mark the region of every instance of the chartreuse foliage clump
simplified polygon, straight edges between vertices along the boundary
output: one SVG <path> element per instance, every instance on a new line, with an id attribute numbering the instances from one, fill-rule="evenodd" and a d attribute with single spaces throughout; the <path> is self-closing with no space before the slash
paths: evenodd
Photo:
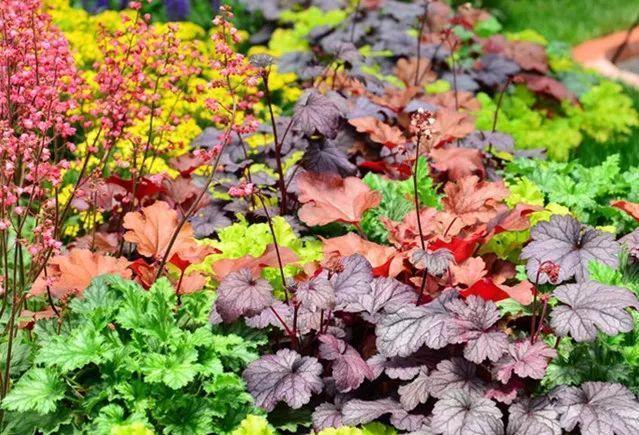
<path id="1" fill-rule="evenodd" d="M 229 433 L 253 410 L 252 401 L 239 374 L 246 365 L 258 357 L 257 348 L 263 341 L 255 334 L 249 339 L 233 333 L 216 329 L 208 323 L 208 304 L 213 298 L 205 292 L 182 296 L 183 303 L 176 308 L 175 291 L 167 279 L 160 279 L 147 291 L 131 281 L 105 276 L 96 279 L 80 298 L 73 299 L 62 321 L 39 322 L 34 330 L 33 366 L 22 375 L 2 404 L 9 424 L 8 433 L 63 433 L 77 431 L 100 434 L 119 433 L 161 433 L 182 434 L 205 433 Z"/>
<path id="2" fill-rule="evenodd" d="M 212 263 L 222 259 L 236 259 L 245 256 L 258 257 L 264 253 L 269 245 L 273 244 L 273 239 L 267 223 L 260 223 L 250 224 L 243 216 L 238 214 L 238 222 L 221 229 L 217 233 L 218 240 L 211 240 L 207 243 L 221 252 L 208 256 L 203 264 L 195 266 L 196 269 L 209 270 Z M 289 223 L 282 216 L 277 216 L 272 219 L 273 227 L 278 245 L 291 250 L 299 258 L 299 262 L 284 266 L 284 271 L 287 276 L 293 276 L 299 271 L 301 264 L 322 259 L 322 246 L 320 241 L 312 238 L 300 238 L 295 232 Z M 279 280 L 279 271 L 275 268 L 268 267 L 263 270 L 264 276 L 273 282 Z"/>
<path id="3" fill-rule="evenodd" d="M 530 91 L 522 86 L 516 86 L 512 92 L 508 92 L 504 95 L 496 127 L 498 131 L 510 134 L 514 137 L 517 149 L 532 149 L 545 148 L 551 160 L 566 161 L 571 151 L 579 146 L 586 135 L 603 145 L 616 137 L 629 134 L 632 128 L 639 125 L 639 118 L 628 95 L 624 94 L 622 86 L 613 82 L 602 80 L 597 84 L 588 88 L 579 98 L 579 106 L 566 101 L 555 107 L 540 108 L 538 98 Z M 498 96 L 492 97 L 480 92 L 477 97 L 483 107 L 477 114 L 477 128 L 483 130 L 491 129 L 497 105 Z"/>
<path id="4" fill-rule="evenodd" d="M 390 427 L 377 422 L 373 422 L 365 425 L 360 428 L 345 426 L 337 428 L 330 428 L 324 429 L 318 432 L 312 432 L 313 435 L 396 435 L 397 431 Z M 254 415 L 248 415 L 232 433 L 232 435 L 278 435 L 279 433 L 268 421 L 265 417 Z"/>

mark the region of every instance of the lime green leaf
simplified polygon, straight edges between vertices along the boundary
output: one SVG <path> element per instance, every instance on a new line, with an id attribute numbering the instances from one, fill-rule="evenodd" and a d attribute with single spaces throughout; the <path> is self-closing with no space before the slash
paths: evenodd
<path id="1" fill-rule="evenodd" d="M 5 398 L 2 402 L 2 407 L 7 410 L 19 411 L 23 412 L 30 411 L 35 411 L 41 414 L 46 414 L 55 411 L 57 402 L 63 398 L 65 394 L 65 386 L 58 373 L 51 369 L 39 368 L 33 368 L 25 373 Z"/>
<path id="2" fill-rule="evenodd" d="M 264 417 L 253 415 L 248 415 L 241 423 L 239 427 L 232 432 L 232 435 L 276 435 L 275 429 L 270 426 L 268 422 Z"/>

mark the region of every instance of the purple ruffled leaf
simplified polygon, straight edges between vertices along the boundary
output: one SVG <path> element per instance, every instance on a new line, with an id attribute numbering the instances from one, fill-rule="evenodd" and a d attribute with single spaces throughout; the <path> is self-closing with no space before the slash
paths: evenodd
<path id="1" fill-rule="evenodd" d="M 494 325 L 501 317 L 498 309 L 494 302 L 472 295 L 465 300 L 459 299 L 452 300 L 446 304 L 447 309 L 455 316 L 454 329 L 451 340 L 454 343 L 466 343 L 464 350 L 464 356 L 469 360 L 479 364 L 486 359 L 496 361 L 508 350 L 508 337 L 502 332 L 495 329 Z"/>
<path id="2" fill-rule="evenodd" d="M 244 269 L 228 274 L 220 283 L 217 290 L 218 297 L 216 301 L 216 306 L 217 310 L 226 322 L 232 322 L 242 315 L 251 315 L 259 312 L 273 303 L 273 288 L 266 280 L 259 278 L 254 278 L 248 269 Z"/>
<path id="3" fill-rule="evenodd" d="M 485 150 L 493 149 L 494 150 L 506 152 L 512 154 L 515 152 L 514 138 L 506 133 L 485 131 L 476 131 L 459 140 L 458 145 L 459 147 Z"/>
<path id="4" fill-rule="evenodd" d="M 284 331 L 284 327 L 273 311 L 289 326 L 292 325 L 293 317 L 293 311 L 288 305 L 280 301 L 275 301 L 270 307 L 266 308 L 256 315 L 244 317 L 246 325 L 253 328 L 262 329 L 272 325 Z"/>
<path id="5" fill-rule="evenodd" d="M 408 356 L 424 345 L 434 349 L 439 349 L 451 343 L 453 328 L 453 317 L 445 306 L 448 301 L 457 297 L 457 292 L 453 291 L 443 292 L 439 298 L 427 304 L 418 306 L 411 305 L 401 308 L 394 312 L 383 316 L 376 328 L 377 339 L 376 343 L 379 352 L 387 357 L 400 356 Z"/>
<path id="6" fill-rule="evenodd" d="M 454 390 L 459 390 L 469 394 L 482 396 L 486 388 L 485 384 L 477 375 L 477 365 L 462 358 L 453 358 L 450 360 L 445 360 L 439 363 L 434 371 L 428 376 L 426 387 L 430 395 L 436 398 L 442 398 L 446 392 Z"/>
<path id="7" fill-rule="evenodd" d="M 501 412 L 491 400 L 459 390 L 453 390 L 446 393 L 443 398 L 436 403 L 433 409 L 431 426 L 444 435 L 462 435 L 471 434 L 502 435 L 504 431 Z"/>
<path id="8" fill-rule="evenodd" d="M 366 258 L 359 254 L 355 254 L 341 259 L 341 271 L 333 275 L 330 280 L 336 295 L 338 305 L 342 307 L 350 303 L 357 302 L 358 298 L 371 292 L 371 283 L 373 280 L 372 267 Z"/>
<path id="9" fill-rule="evenodd" d="M 544 377 L 549 360 L 555 357 L 557 353 L 555 350 L 549 347 L 542 341 L 538 341 L 533 344 L 528 340 L 524 340 L 510 345 L 508 354 L 503 356 L 495 365 L 496 374 L 496 378 L 500 381 L 505 384 L 509 381 L 513 373 L 522 378 L 542 379 Z"/>
<path id="10" fill-rule="evenodd" d="M 413 434 L 422 435 L 430 433 L 429 420 L 424 415 L 416 414 L 410 414 L 404 411 L 397 411 L 391 415 L 390 422 L 396 429 L 409 432 Z"/>
<path id="11" fill-rule="evenodd" d="M 377 419 L 383 415 L 399 412 L 406 413 L 397 401 L 390 399 L 384 399 L 369 401 L 357 399 L 353 399 L 344 404 L 342 411 L 343 418 L 342 419 L 343 424 L 350 426 L 356 426 L 368 423 Z"/>
<path id="12" fill-rule="evenodd" d="M 380 314 L 384 312 L 388 313 L 393 312 L 407 304 L 414 305 L 417 300 L 417 295 L 411 287 L 404 284 L 393 278 L 382 277 L 372 280 L 369 293 L 359 296 L 355 302 L 344 307 L 344 311 L 351 312 L 361 312 L 364 319 L 374 324 L 379 320 Z"/>
<path id="13" fill-rule="evenodd" d="M 509 407 L 509 413 L 507 431 L 507 435 L 561 435 L 562 431 L 558 419 L 558 414 L 546 396 L 536 399 L 525 398 Z"/>
<path id="14" fill-rule="evenodd" d="M 620 287 L 609 286 L 593 281 L 583 283 L 569 284 L 557 287 L 552 294 L 563 304 L 554 308 L 551 314 L 551 326 L 557 335 L 562 336 L 570 335 L 578 342 L 595 340 L 598 331 L 611 335 L 632 331 L 634 323 L 632 315 L 625 310 L 630 307 L 639 308 L 639 302 L 634 294 L 628 290 Z"/>
<path id="15" fill-rule="evenodd" d="M 639 402 L 632 393 L 623 385 L 614 383 L 594 382 L 585 382 L 581 388 L 561 385 L 549 393 L 555 404 L 555 408 L 561 416 L 560 421 L 561 427 L 568 431 L 572 431 L 578 426 L 582 435 L 589 435 L 614 434 L 618 435 L 639 434 Z"/>
<path id="16" fill-rule="evenodd" d="M 528 276 L 531 282 L 548 283 L 548 278 L 545 273 L 538 274 L 539 264 L 546 262 L 556 263 L 560 268 L 557 282 L 563 282 L 574 277 L 577 282 L 582 282 L 587 280 L 589 276 L 588 267 L 590 262 L 594 260 L 614 268 L 618 268 L 620 244 L 614 240 L 614 235 L 591 228 L 583 225 L 569 215 L 564 216 L 554 215 L 549 221 L 537 223 L 531 230 L 531 242 L 522 250 L 521 259 L 528 259 L 527 268 Z"/>
<path id="17" fill-rule="evenodd" d="M 446 248 L 442 248 L 433 252 L 429 252 L 418 248 L 412 255 L 410 261 L 417 269 L 422 270 L 426 269 L 430 275 L 440 276 L 447 272 L 451 263 L 454 263 L 454 256 L 452 252 Z"/>
<path id="18" fill-rule="evenodd" d="M 441 360 L 441 353 L 427 348 L 423 348 L 418 351 L 406 357 L 397 357 L 387 358 L 380 354 L 378 354 L 368 359 L 367 362 L 377 377 L 383 373 L 392 379 L 396 379 L 405 381 L 414 379 L 422 370 L 427 370 L 436 366 Z"/>
<path id="19" fill-rule="evenodd" d="M 316 407 L 312 415 L 313 428 L 317 431 L 320 431 L 327 428 L 337 428 L 343 426 L 341 410 L 337 408 L 334 404 L 327 403 L 323 403 Z"/>
<path id="20" fill-rule="evenodd" d="M 365 379 L 374 380 L 374 373 L 361 356 L 354 348 L 343 341 L 331 335 L 324 334 L 318 337 L 321 343 L 319 346 L 319 357 L 325 360 L 332 361 L 332 375 L 335 380 L 335 385 L 338 391 L 345 393 L 358 388 Z"/>
<path id="21" fill-rule="evenodd" d="M 295 294 L 297 299 L 307 308 L 313 310 L 332 310 L 335 306 L 335 293 L 331 284 L 328 278 L 328 271 L 323 271 L 308 281 L 301 283 L 298 287 Z"/>
<path id="22" fill-rule="evenodd" d="M 297 409 L 308 403 L 313 393 L 322 392 L 323 382 L 320 376 L 323 368 L 316 358 L 310 357 L 303 357 L 293 350 L 283 349 L 272 355 L 267 355 L 250 364 L 243 373 L 243 377 L 246 382 L 248 390 L 255 399 L 256 405 L 271 412 L 279 401 L 283 401 L 293 409 Z"/>
<path id="23" fill-rule="evenodd" d="M 426 402 L 429 396 L 429 387 L 428 374 L 427 370 L 422 369 L 417 377 L 411 382 L 398 388 L 398 392 L 400 397 L 400 402 L 404 408 L 409 411 L 421 404 Z"/>

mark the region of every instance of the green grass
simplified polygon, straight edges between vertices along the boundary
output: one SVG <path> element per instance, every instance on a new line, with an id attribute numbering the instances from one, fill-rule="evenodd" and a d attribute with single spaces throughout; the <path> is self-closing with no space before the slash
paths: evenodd
<path id="1" fill-rule="evenodd" d="M 481 4 L 495 14 L 502 22 L 507 31 L 517 31 L 525 29 L 534 29 L 550 40 L 557 40 L 577 44 L 588 39 L 630 27 L 632 23 L 639 13 L 639 2 L 635 0 L 483 0 Z"/>

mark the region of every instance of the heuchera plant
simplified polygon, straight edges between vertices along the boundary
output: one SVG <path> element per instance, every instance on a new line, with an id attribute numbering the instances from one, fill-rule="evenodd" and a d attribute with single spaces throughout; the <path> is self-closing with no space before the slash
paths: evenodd
<path id="1" fill-rule="evenodd" d="M 582 433 L 635 433 L 639 428 L 639 403 L 631 391 L 621 384 L 594 381 L 549 387 L 541 382 L 561 343 L 588 343 L 603 335 L 612 336 L 633 331 L 633 311 L 639 307 L 636 295 L 626 288 L 591 280 L 588 264 L 593 261 L 617 269 L 622 246 L 612 234 L 584 225 L 571 215 L 543 215 L 531 229 L 531 214 L 544 211 L 541 205 L 505 204 L 511 193 L 498 175 L 515 150 L 512 138 L 496 131 L 502 97 L 513 81 L 523 84 L 541 98 L 576 104 L 576 97 L 556 80 L 545 75 L 550 71 L 543 47 L 528 42 L 484 41 L 482 53 L 469 46 L 474 37 L 465 33 L 482 14 L 465 8 L 452 17 L 434 2 L 427 38 L 433 51 L 422 60 L 422 28 L 413 51 L 397 61 L 395 73 L 406 87 L 380 89 L 358 69 L 352 41 L 384 36 L 359 33 L 355 24 L 376 12 L 355 13 L 348 33 L 340 27 L 322 41 L 324 51 L 335 54 L 345 69 L 321 73 L 288 119 L 271 119 L 272 131 L 295 132 L 308 146 L 291 189 L 282 190 L 278 182 L 280 204 L 298 205 L 298 218 L 315 232 L 330 226 L 357 230 L 324 239 L 324 262 L 309 266 L 293 279 L 284 279 L 274 287 L 253 268 L 239 268 L 221 279 L 211 319 L 213 323 L 243 322 L 252 327 L 270 329 L 272 352 L 249 365 L 242 375 L 258 406 L 272 413 L 281 405 L 311 411 L 314 430 L 357 425 L 380 419 L 400 431 L 429 434 L 523 434 L 530 433 L 557 434 L 578 429 Z M 355 176 L 358 169 L 384 174 L 384 180 L 408 181 L 403 209 L 391 216 L 388 212 L 377 214 L 384 231 L 375 230 L 376 243 L 366 238 L 365 216 L 378 210 L 390 189 L 378 189 Z M 489 252 L 477 254 L 480 247 L 502 232 L 531 230 L 520 257 L 527 272 L 516 276 L 515 266 Z M 478 108 L 472 92 L 479 88 L 496 90 L 498 103 L 493 113 L 492 130 L 477 131 L 470 113 Z M 432 186 L 419 175 L 420 159 L 426 158 L 430 176 L 440 184 L 441 199 L 433 204 L 419 189 Z M 431 82 L 444 70 L 454 89 L 434 96 L 413 85 Z M 387 15 L 396 21 L 408 21 L 401 10 Z M 443 63 L 436 57 L 440 48 L 452 57 Z M 343 150 L 347 149 L 359 164 L 353 169 Z M 242 189 L 245 201 L 262 194 Z M 276 153 L 283 140 L 275 137 Z M 339 39 L 350 34 L 351 43 Z M 270 221 L 266 205 L 263 214 Z"/>

